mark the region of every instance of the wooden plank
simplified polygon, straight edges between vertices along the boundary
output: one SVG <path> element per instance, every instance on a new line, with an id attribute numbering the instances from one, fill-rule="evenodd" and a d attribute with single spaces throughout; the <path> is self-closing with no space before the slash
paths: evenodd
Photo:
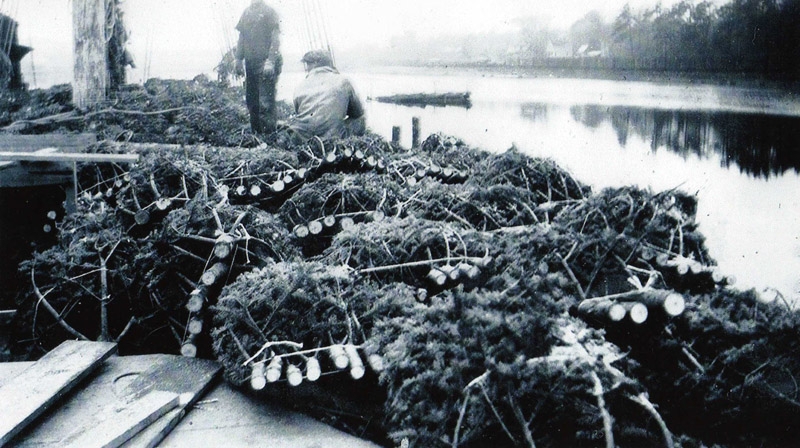
<path id="1" fill-rule="evenodd" d="M 7 134 L 0 134 L 0 150 L 4 151 L 25 152 L 32 152 L 46 148 L 52 148 L 54 147 L 74 151 L 83 149 L 95 143 L 96 143 L 96 135 L 92 133 L 70 134 L 54 134 L 35 134 L 29 135 Z"/>
<path id="2" fill-rule="evenodd" d="M 45 148 L 39 149 L 32 152 L 39 154 L 50 154 L 55 153 L 59 149 L 52 147 Z M 40 168 L 44 168 L 46 172 L 48 171 L 52 171 L 52 163 L 46 162 L 42 163 L 34 163 L 34 165 L 45 165 Z M 0 169 L 13 165 L 16 161 L 11 160 L 0 162 Z M 59 164 L 58 167 L 60 167 L 64 164 Z M 29 169 L 29 166 L 26 166 L 25 169 Z M 32 165 L 29 163 L 26 165 Z"/>
<path id="3" fill-rule="evenodd" d="M 164 440 L 160 446 L 167 447 L 279 447 L 288 448 L 311 447 L 342 448 L 379 448 L 376 444 L 336 429 L 307 415 L 290 410 L 273 401 L 265 400 L 243 392 L 223 381 L 211 390 L 186 416 L 182 421 Z"/>
<path id="4" fill-rule="evenodd" d="M 173 392 L 179 394 L 181 398 L 178 407 L 165 415 L 142 431 L 124 445 L 125 448 L 154 447 L 158 445 L 180 421 L 188 410 L 212 386 L 221 370 L 221 366 L 214 361 L 178 356 L 164 355 L 151 367 L 141 374 L 125 388 L 125 392 L 135 396 L 154 390 Z"/>
<path id="5" fill-rule="evenodd" d="M 101 162 L 124 163 L 133 163 L 139 160 L 139 154 L 112 154 L 66 153 L 59 152 L 59 153 L 50 152 L 46 153 L 34 152 L 22 152 L 2 151 L 0 154 L 0 161 L 21 161 L 44 162 Z"/>
<path id="6" fill-rule="evenodd" d="M 147 446 L 158 443 L 180 420 L 188 407 L 196 401 L 209 387 L 213 387 L 212 381 L 219 374 L 220 368 L 216 362 L 208 360 L 188 359 L 173 355 L 154 354 L 122 357 L 114 356 L 105 361 L 94 376 L 59 406 L 46 414 L 36 423 L 21 433 L 12 441 L 12 445 L 19 448 L 61 448 L 65 435 L 83 431 L 90 431 L 96 426 L 95 415 L 106 413 L 108 408 L 124 406 L 128 402 L 155 390 L 165 391 L 176 394 L 179 398 L 178 406 L 169 411 L 143 429 L 123 446 Z"/>
<path id="7" fill-rule="evenodd" d="M 74 448 L 116 448 L 163 415 L 178 406 L 179 395 L 171 392 L 159 391 L 154 390 L 142 396 L 135 397 L 123 404 L 112 405 L 95 415 L 93 419 L 94 425 L 86 426 L 80 428 L 66 437 L 61 441 L 60 446 Z"/>
<path id="8" fill-rule="evenodd" d="M 159 445 L 165 447 L 234 447 L 245 446 L 300 447 L 322 446 L 333 448 L 378 448 L 376 444 L 345 433 L 303 414 L 295 412 L 272 402 L 254 397 L 235 388 L 224 381 L 215 381 L 208 392 L 199 400 Z M 135 356 L 114 356 L 105 361 L 96 374 L 59 406 L 44 415 L 8 445 L 17 448 L 61 448 L 64 436 L 73 432 L 80 426 L 90 425 L 93 417 L 111 404 L 121 402 L 140 376 L 151 369 L 164 358 L 173 358 L 173 355 L 139 355 Z M 12 376 L 31 363 L 0 363 L 0 385 L 5 377 Z M 177 411 L 177 408 L 164 415 L 162 419 Z M 150 425 L 140 433 L 150 431 Z M 150 424 L 158 425 L 162 420 Z"/>
<path id="9" fill-rule="evenodd" d="M 113 343 L 77 341 L 65 341 L 20 374 L 0 387 L 0 446 L 5 444 L 94 370 L 106 359 L 116 352 L 117 346 Z"/>
<path id="10" fill-rule="evenodd" d="M 0 362 L 0 387 L 17 376 L 23 371 L 35 363 L 31 361 L 25 361 L 23 362 Z"/>

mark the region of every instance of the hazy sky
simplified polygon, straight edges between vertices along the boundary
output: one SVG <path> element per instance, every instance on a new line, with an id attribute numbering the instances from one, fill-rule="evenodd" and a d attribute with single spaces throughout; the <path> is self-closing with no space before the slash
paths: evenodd
<path id="1" fill-rule="evenodd" d="M 385 45 L 391 37 L 411 32 L 420 37 L 483 31 L 506 31 L 515 29 L 519 18 L 529 16 L 547 18 L 554 27 L 567 27 L 591 10 L 597 10 L 610 21 L 627 2 L 636 9 L 655 5 L 655 0 L 273 0 L 266 2 L 278 10 L 282 20 L 283 34 L 282 45 L 285 52 L 298 53 L 307 50 L 306 19 L 317 17 L 312 6 L 317 5 L 321 16 L 326 18 L 328 39 L 334 48 L 341 50 L 365 44 Z M 235 40 L 234 24 L 250 0 L 124 0 L 123 6 L 130 35 L 130 49 L 139 67 L 139 72 L 148 65 L 151 77 L 182 70 L 190 74 L 210 71 L 219 60 L 221 55 Z M 20 22 L 20 42 L 35 48 L 32 56 L 23 61 L 23 69 L 30 72 L 33 66 L 42 77 L 71 70 L 71 53 L 72 49 L 71 16 L 72 0 L 4 0 L 5 9 Z M 669 6 L 678 0 L 661 0 L 662 5 Z"/>

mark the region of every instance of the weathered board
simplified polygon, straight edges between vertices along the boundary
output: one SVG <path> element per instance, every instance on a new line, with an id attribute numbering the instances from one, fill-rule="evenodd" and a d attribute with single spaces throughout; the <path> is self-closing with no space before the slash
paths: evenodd
<path id="1" fill-rule="evenodd" d="M 192 405 L 210 389 L 221 370 L 221 366 L 214 361 L 178 356 L 164 355 L 156 360 L 155 364 L 139 375 L 124 390 L 132 395 L 140 395 L 155 390 L 174 392 L 180 395 L 181 399 L 178 406 L 150 425 L 125 444 L 124 448 L 153 447 L 158 445 L 180 421 Z"/>
<path id="2" fill-rule="evenodd" d="M 307 416 L 249 395 L 222 381 L 212 381 L 209 391 L 200 397 L 190 409 L 180 405 L 149 425 L 121 447 L 144 446 L 148 438 L 141 438 L 155 429 L 161 431 L 176 413 L 186 414 L 158 445 L 159 447 L 260 446 L 295 448 L 315 446 L 350 448 L 376 448 L 376 444 L 345 433 Z M 106 360 L 94 376 L 66 399 L 55 406 L 8 444 L 17 448 L 61 448 L 64 438 L 82 427 L 92 427 L 91 418 L 115 403 L 121 403 L 140 392 L 148 391 L 147 384 L 155 384 L 159 389 L 159 375 L 165 375 L 164 386 L 177 390 L 186 378 L 207 379 L 210 374 L 206 368 L 216 369 L 216 363 L 211 361 L 179 359 L 173 355 L 141 355 L 137 356 L 114 356 Z M 16 375 L 33 363 L 0 363 L 0 387 L 4 384 L 5 379 Z M 182 368 L 189 374 L 185 378 L 168 380 L 169 376 L 179 374 Z M 176 361 L 181 363 L 173 370 L 166 365 Z M 197 383 L 189 388 L 198 388 Z"/>
<path id="3" fill-rule="evenodd" d="M 96 142 L 96 135 L 91 133 L 84 133 L 80 134 L 34 134 L 28 135 L 6 134 L 0 134 L 0 151 L 27 152 L 33 152 L 42 149 L 55 147 L 68 152 L 72 152 L 79 151 Z"/>
<path id="4" fill-rule="evenodd" d="M 102 162 L 125 163 L 132 163 L 139 160 L 138 154 L 99 154 L 75 152 L 69 152 L 65 153 L 57 152 L 57 148 L 45 148 L 40 150 L 31 152 L 9 151 L 0 151 L 0 161 L 50 162 Z"/>
<path id="5" fill-rule="evenodd" d="M 154 390 L 142 396 L 136 396 L 123 402 L 110 405 L 96 414 L 89 421 L 90 425 L 80 427 L 62 439 L 59 445 L 63 447 L 76 448 L 116 448 L 163 415 L 178 406 L 179 400 L 178 394 Z"/>
<path id="6" fill-rule="evenodd" d="M 375 444 L 344 433 L 310 417 L 253 397 L 234 388 L 224 381 L 214 381 L 209 391 L 187 411 L 180 407 L 172 410 L 143 430 L 123 447 L 128 448 L 142 436 L 175 412 L 188 412 L 158 446 L 162 447 L 223 446 L 279 446 L 294 448 L 317 446 L 351 448 L 377 448 Z M 61 447 L 61 440 L 81 425 L 97 425 L 93 417 L 112 402 L 123 398 L 139 387 L 133 383 L 146 383 L 140 376 L 155 378 L 144 372 L 162 370 L 157 365 L 177 357 L 171 355 L 142 355 L 138 356 L 114 356 L 105 361 L 95 376 L 56 408 L 42 416 L 39 421 L 22 432 L 8 445 L 18 448 L 32 448 Z M 0 363 L 0 386 L 34 363 L 28 362 Z"/>
<path id="7" fill-rule="evenodd" d="M 116 352 L 117 346 L 113 343 L 105 343 L 78 341 L 66 341 L 40 359 L 17 376 L 0 387 L 0 447 L 6 443 L 92 372 L 106 359 Z"/>
<path id="8" fill-rule="evenodd" d="M 154 391 L 167 392 L 178 397 L 178 404 L 155 419 L 150 418 L 144 426 L 123 446 L 131 447 L 155 445 L 178 423 L 188 407 L 193 403 L 210 387 L 220 370 L 218 364 L 210 360 L 188 359 L 173 355 L 142 355 L 109 358 L 98 371 L 96 375 L 79 390 L 46 415 L 42 421 L 19 434 L 13 441 L 15 447 L 60 447 L 64 445 L 64 438 L 75 433 L 95 433 L 98 429 L 97 415 L 113 414 L 107 410 L 116 408 L 123 409 L 133 400 L 137 400 Z M 132 429 L 138 423 L 130 419 L 126 424 Z"/>
<path id="9" fill-rule="evenodd" d="M 289 402 L 277 403 L 258 398 L 235 388 L 226 382 L 222 382 L 200 400 L 181 422 L 158 446 L 164 448 L 219 447 L 252 447 L 289 448 L 322 447 L 331 448 L 378 448 L 376 444 L 346 433 L 306 415 L 288 409 L 281 405 L 292 406 Z"/>
<path id="10" fill-rule="evenodd" d="M 62 185 L 71 183 L 74 179 L 72 160 L 64 159 L 64 155 L 58 155 L 59 151 L 69 153 L 81 153 L 89 146 L 97 141 L 95 134 L 88 133 L 80 134 L 42 134 L 28 135 L 0 134 L 0 153 L 6 154 L 5 158 L 0 158 L 0 187 L 7 188 L 12 188 L 45 185 Z M 26 161 L 20 161 L 23 154 L 32 154 Z"/>
<path id="11" fill-rule="evenodd" d="M 45 160 L 37 162 L 18 161 L 10 157 L 4 158 L 0 157 L 0 188 L 9 188 L 30 187 L 48 185 L 65 185 L 73 182 L 73 168 L 71 164 Z M 45 148 L 32 153 L 8 152 L 0 152 L 12 156 L 16 156 L 20 154 L 35 154 L 39 157 L 47 157 L 54 154 L 55 148 Z"/>

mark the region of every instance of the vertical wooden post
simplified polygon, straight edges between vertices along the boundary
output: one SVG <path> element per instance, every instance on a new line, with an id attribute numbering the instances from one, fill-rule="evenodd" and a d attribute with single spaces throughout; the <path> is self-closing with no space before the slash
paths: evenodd
<path id="1" fill-rule="evenodd" d="M 392 144 L 396 145 L 400 145 L 401 128 L 398 126 L 393 126 L 392 129 Z"/>
<path id="2" fill-rule="evenodd" d="M 412 117 L 412 148 L 418 148 L 420 144 L 420 117 Z"/>
<path id="3" fill-rule="evenodd" d="M 72 165 L 72 184 L 71 188 L 65 188 L 65 199 L 64 206 L 66 214 L 71 214 L 77 210 L 78 185 L 77 166 L 77 162 L 73 160 Z"/>
<path id="4" fill-rule="evenodd" d="M 107 63 L 106 23 L 106 0 L 73 0 L 74 65 L 73 70 L 73 104 L 79 108 L 86 108 L 104 100 L 106 94 L 108 70 Z"/>

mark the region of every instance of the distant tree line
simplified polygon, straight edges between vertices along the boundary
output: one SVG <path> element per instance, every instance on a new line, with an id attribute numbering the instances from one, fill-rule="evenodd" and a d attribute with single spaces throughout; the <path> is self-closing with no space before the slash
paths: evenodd
<path id="1" fill-rule="evenodd" d="M 734 0 L 718 8 L 706 1 L 695 3 L 685 0 L 667 9 L 657 6 L 635 14 L 627 4 L 611 25 L 610 57 L 614 68 L 677 71 L 733 72 L 759 74 L 774 77 L 796 79 L 800 77 L 800 0 Z"/>
<path id="2" fill-rule="evenodd" d="M 635 9 L 627 4 L 609 24 L 597 11 L 590 11 L 566 30 L 552 30 L 547 20 L 535 16 L 519 18 L 519 30 L 506 33 L 478 33 L 441 36 L 431 39 L 419 39 L 412 33 L 395 37 L 389 51 L 371 48 L 350 58 L 361 62 L 408 65 L 483 66 L 489 65 L 559 69 L 586 69 L 682 72 L 703 72 L 711 74 L 737 74 L 787 80 L 800 80 L 800 0 L 732 0 L 722 5 L 706 0 L 683 0 L 668 8 L 659 4 L 643 9 Z"/>
<path id="3" fill-rule="evenodd" d="M 659 5 L 636 11 L 629 5 L 625 6 L 610 25 L 594 10 L 572 25 L 568 31 L 559 33 L 548 28 L 546 23 L 531 17 L 523 23 L 519 36 L 520 45 L 515 64 L 526 66 L 557 68 L 595 68 L 617 70 L 638 70 L 688 72 L 739 73 L 787 79 L 800 79 L 800 0 L 733 0 L 719 7 L 708 1 L 684 0 L 668 8 Z M 568 57 L 563 56 L 565 45 L 571 53 Z M 553 48 L 559 48 L 559 55 L 553 55 Z"/>

